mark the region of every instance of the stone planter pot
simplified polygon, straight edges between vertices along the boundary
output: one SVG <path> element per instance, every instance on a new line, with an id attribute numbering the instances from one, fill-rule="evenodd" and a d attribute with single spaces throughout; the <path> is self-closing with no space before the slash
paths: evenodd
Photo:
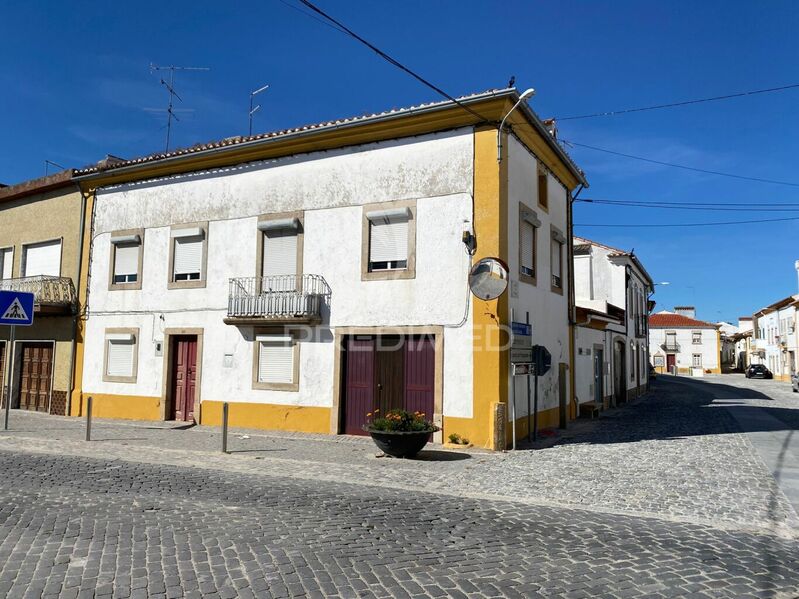
<path id="1" fill-rule="evenodd" d="M 401 458 L 408 458 L 413 457 L 421 451 L 430 439 L 433 431 L 413 432 L 403 432 L 375 431 L 365 426 L 364 430 L 368 432 L 379 449 L 384 453 L 391 456 Z"/>

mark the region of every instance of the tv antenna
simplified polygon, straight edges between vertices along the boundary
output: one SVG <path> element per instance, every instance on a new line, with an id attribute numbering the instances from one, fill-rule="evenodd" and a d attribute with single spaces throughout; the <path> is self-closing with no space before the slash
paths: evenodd
<path id="1" fill-rule="evenodd" d="M 150 63 L 150 72 L 159 71 L 169 71 L 169 79 L 167 82 L 162 76 L 159 83 L 165 87 L 169 93 L 169 99 L 168 106 L 166 110 L 167 116 L 167 127 L 165 151 L 168 152 L 169 148 L 172 122 L 173 117 L 177 122 L 179 119 L 174 108 L 174 99 L 176 98 L 182 102 L 182 99 L 175 89 L 174 83 L 176 71 L 210 71 L 210 68 L 204 67 L 192 67 L 169 65 L 171 66 L 160 66 Z"/>
<path id="2" fill-rule="evenodd" d="M 258 111 L 261 107 L 260 103 L 253 108 L 254 98 L 257 94 L 265 91 L 269 88 L 269 84 L 267 84 L 251 92 L 250 93 L 250 97 L 249 120 L 249 135 L 252 136 L 252 129 L 253 117 L 254 113 Z"/>
<path id="3" fill-rule="evenodd" d="M 49 168 L 50 166 L 54 166 L 60 168 L 61 170 L 65 170 L 65 167 L 61 165 L 50 160 L 45 159 L 47 160 L 43 161 L 45 162 L 45 176 L 48 176 L 49 172 Z"/>

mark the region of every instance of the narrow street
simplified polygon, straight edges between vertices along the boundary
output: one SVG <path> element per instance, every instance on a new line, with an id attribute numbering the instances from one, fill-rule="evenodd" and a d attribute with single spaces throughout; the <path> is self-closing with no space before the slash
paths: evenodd
<path id="1" fill-rule="evenodd" d="M 576 424 L 550 448 L 501 454 L 448 452 L 432 446 L 415 461 L 380 459 L 369 439 L 240 431 L 231 436 L 232 455 L 219 454 L 219 432 L 206 426 L 174 431 L 162 423 L 96 421 L 92 443 L 84 442 L 82 421 L 13 411 L 10 432 L 0 435 L 0 596 L 15 597 L 646 597 L 796 597 L 799 593 L 799 524 L 796 495 L 798 453 L 799 397 L 785 384 L 726 375 L 695 379 L 660 377 L 649 395 L 628 406 L 605 412 L 599 420 Z"/>

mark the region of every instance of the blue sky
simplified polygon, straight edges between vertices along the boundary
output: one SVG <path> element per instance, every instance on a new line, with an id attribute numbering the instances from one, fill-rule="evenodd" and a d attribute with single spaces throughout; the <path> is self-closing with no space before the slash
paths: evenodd
<path id="1" fill-rule="evenodd" d="M 129 158 L 164 148 L 164 113 L 148 111 L 166 106 L 166 94 L 148 68 L 150 63 L 211 67 L 210 72 L 179 74 L 176 85 L 185 102 L 172 138 L 177 147 L 247 132 L 248 91 L 268 82 L 254 126 L 259 132 L 439 99 L 434 93 L 345 36 L 287 6 L 297 0 L 246 2 L 15 2 L 0 0 L 3 28 L 0 51 L 0 182 L 11 183 L 43 175 L 45 158 L 69 167 L 90 164 L 110 153 Z M 318 0 L 320 6 L 454 96 L 505 85 L 514 74 L 519 88 L 536 87 L 532 106 L 543 117 L 590 113 L 797 83 L 799 6 L 794 2 L 559 2 L 351 1 Z M 659 308 L 695 302 L 700 317 L 711 320 L 735 318 L 798 290 L 793 261 L 799 258 L 798 221 L 695 229 L 577 228 L 576 233 L 625 249 L 635 249 L 656 281 L 670 281 L 656 293 Z M 799 182 L 796 166 L 799 88 L 785 92 L 621 116 L 560 122 L 561 138 L 664 161 L 757 177 Z M 661 223 L 700 222 L 799 215 L 757 212 L 758 202 L 799 202 L 799 188 L 736 180 L 649 164 L 575 147 L 570 151 L 592 184 L 583 197 L 653 201 L 752 202 L 751 212 L 670 211 L 578 205 L 576 223 Z"/>

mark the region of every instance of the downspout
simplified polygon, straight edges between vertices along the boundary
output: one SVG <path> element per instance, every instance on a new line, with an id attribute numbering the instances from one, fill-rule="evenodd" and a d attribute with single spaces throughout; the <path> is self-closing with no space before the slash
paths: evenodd
<path id="1" fill-rule="evenodd" d="M 82 307 L 80 294 L 84 245 L 85 224 L 87 201 L 86 196 L 81 189 L 79 184 L 75 183 L 81 196 L 81 205 L 79 231 L 79 244 L 76 285 L 77 306 L 76 311 L 73 317 L 72 342 L 69 371 L 70 375 L 70 380 L 69 391 L 66 403 L 65 411 L 67 416 L 71 415 L 71 409 L 72 397 L 75 386 L 75 372 L 74 368 L 77 349 L 77 341 L 78 323 L 81 316 L 81 307 Z"/>
<path id="2" fill-rule="evenodd" d="M 569 331 L 569 374 L 570 396 L 571 402 L 574 406 L 574 419 L 578 414 L 577 399 L 575 391 L 576 380 L 575 367 L 575 350 L 576 340 L 575 336 L 576 318 L 576 302 L 574 268 L 573 239 L 573 203 L 585 187 L 581 184 L 574 195 L 569 194 L 567 204 L 567 260 L 569 271 L 569 289 L 567 301 L 567 312 Z M 566 422 L 561 422 L 561 428 L 566 428 Z"/>

